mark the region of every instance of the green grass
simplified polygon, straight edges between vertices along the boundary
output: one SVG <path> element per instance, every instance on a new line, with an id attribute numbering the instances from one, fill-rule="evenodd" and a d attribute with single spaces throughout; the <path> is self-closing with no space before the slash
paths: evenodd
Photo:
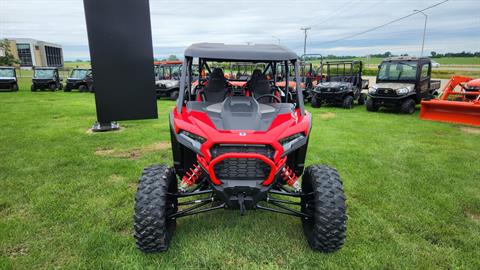
<path id="1" fill-rule="evenodd" d="M 132 235 L 132 214 L 135 189 L 142 168 L 153 163 L 171 163 L 170 151 L 152 147 L 156 143 L 169 141 L 167 114 L 173 105 L 172 101 L 159 101 L 159 120 L 123 121 L 124 131 L 90 135 L 87 130 L 95 120 L 94 96 L 83 93 L 44 92 L 34 93 L 28 92 L 29 80 L 22 79 L 21 92 L 0 94 L 0 269 L 45 269 L 58 268 L 81 269 L 290 269 L 480 269 L 480 172 L 478 146 L 480 129 L 418 120 L 418 114 L 409 116 L 386 113 L 367 113 L 363 107 L 346 110 L 335 108 L 308 109 L 313 115 L 313 126 L 308 154 L 307 164 L 322 163 L 336 167 L 342 176 L 346 192 L 349 218 L 346 243 L 342 250 L 331 255 L 310 251 L 303 236 L 299 219 L 260 211 L 250 211 L 242 218 L 237 211 L 220 211 L 180 219 L 170 251 L 158 254 L 144 254 L 136 249 Z M 99 155 L 98 150 L 115 150 L 116 155 Z"/>

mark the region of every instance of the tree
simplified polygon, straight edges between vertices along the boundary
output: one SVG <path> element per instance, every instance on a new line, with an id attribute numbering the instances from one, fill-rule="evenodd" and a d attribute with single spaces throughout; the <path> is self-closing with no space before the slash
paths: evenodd
<path id="1" fill-rule="evenodd" d="M 433 51 L 431 51 L 431 57 L 434 58 L 437 56 L 437 52 Z"/>
<path id="2" fill-rule="evenodd" d="M 167 60 L 170 61 L 177 61 L 178 59 L 176 55 L 170 55 Z"/>
<path id="3" fill-rule="evenodd" d="M 11 66 L 15 64 L 19 64 L 19 62 L 14 56 L 11 52 L 10 46 L 10 42 L 6 39 L 5 39 L 1 41 L 0 42 L 0 49 L 3 53 L 2 52 L 2 56 L 0 56 L 0 66 Z"/>

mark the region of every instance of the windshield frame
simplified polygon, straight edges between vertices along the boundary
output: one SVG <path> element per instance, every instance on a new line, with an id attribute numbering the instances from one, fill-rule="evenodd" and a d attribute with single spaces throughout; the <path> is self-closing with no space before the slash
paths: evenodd
<path id="1" fill-rule="evenodd" d="M 89 74 L 89 69 L 74 69 L 71 71 L 70 78 L 75 79 L 85 79 Z M 79 73 L 84 76 L 81 77 L 75 76 L 74 77 L 74 73 Z"/>
<path id="2" fill-rule="evenodd" d="M 419 64 L 420 64 L 419 60 L 397 60 L 395 61 L 383 61 L 378 67 L 376 79 L 377 82 L 393 82 L 410 83 L 414 83 L 418 81 L 419 75 Z M 409 76 L 410 77 L 405 77 L 401 76 L 401 72 L 399 70 L 399 76 L 395 78 L 393 76 L 389 75 L 385 77 L 381 77 L 382 68 L 388 66 L 388 70 L 385 70 L 385 73 L 391 73 L 393 68 L 393 72 L 397 72 L 397 66 L 400 65 L 414 67 L 415 69 L 415 73 L 413 77 Z"/>
<path id="3" fill-rule="evenodd" d="M 56 70 L 54 69 L 34 69 L 34 71 L 33 78 L 38 79 L 54 79 L 56 75 Z M 39 71 L 43 72 L 50 71 L 51 73 L 51 77 L 49 74 L 48 78 L 46 75 L 44 76 L 39 77 L 37 72 L 39 72 Z"/>
<path id="4" fill-rule="evenodd" d="M 15 69 L 11 68 L 0 68 L 0 77 L 6 78 L 8 77 L 8 78 L 12 77 L 12 78 L 16 77 L 16 74 Z M 4 75 L 3 73 L 2 75 L 2 71 L 10 71 L 11 73 L 10 75 L 5 73 Z M 10 76 L 4 76 L 6 74 Z"/>

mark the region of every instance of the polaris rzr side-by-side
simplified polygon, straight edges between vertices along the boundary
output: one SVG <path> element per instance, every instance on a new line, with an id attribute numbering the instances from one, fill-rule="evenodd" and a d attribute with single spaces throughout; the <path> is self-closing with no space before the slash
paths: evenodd
<path id="1" fill-rule="evenodd" d="M 181 61 L 158 61 L 154 63 L 155 71 L 155 81 L 157 92 L 157 98 L 167 97 L 173 100 L 177 100 L 179 93 L 179 84 L 180 74 L 182 63 Z"/>
<path id="2" fill-rule="evenodd" d="M 311 101 L 312 107 L 316 108 L 320 107 L 323 103 L 336 105 L 340 105 L 346 109 L 352 109 L 355 99 L 359 105 L 363 105 L 366 99 L 366 95 L 361 93 L 363 84 L 362 75 L 362 61 L 330 61 L 323 64 L 326 68 L 326 74 L 325 79 L 318 83 L 314 90 L 311 91 Z"/>
<path id="3" fill-rule="evenodd" d="M 18 83 L 15 68 L 13 67 L 0 67 L 0 90 L 3 90 L 18 91 Z"/>
<path id="4" fill-rule="evenodd" d="M 31 91 L 34 91 L 48 89 L 52 91 L 61 90 L 63 89 L 62 80 L 59 74 L 58 68 L 54 67 L 34 67 L 33 70 L 33 75 L 32 80 Z"/>
<path id="5" fill-rule="evenodd" d="M 73 69 L 70 75 L 67 79 L 64 91 L 69 92 L 74 89 L 77 89 L 81 92 L 94 92 L 93 79 L 92 71 L 91 69 L 87 69 L 75 68 L 77 69 Z"/>
<path id="6" fill-rule="evenodd" d="M 144 170 L 139 183 L 135 199 L 134 235 L 138 248 L 146 252 L 167 251 L 179 218 L 220 209 L 237 210 L 242 216 L 252 210 L 271 211 L 300 218 L 305 236 L 312 249 L 327 252 L 339 250 L 344 243 L 346 230 L 346 206 L 342 183 L 338 172 L 333 168 L 323 165 L 310 165 L 304 169 L 305 160 L 312 123 L 311 114 L 304 110 L 303 92 L 300 87 L 298 55 L 279 45 L 229 45 L 214 43 L 198 43 L 187 48 L 181 74 L 179 98 L 169 117 L 173 160 L 173 168 L 166 165 L 152 165 Z M 225 76 L 219 63 L 246 62 L 263 64 L 263 70 L 256 68 L 246 84 L 244 94 L 232 91 L 233 86 Z M 293 70 L 296 83 L 294 99 L 289 95 L 281 95 L 272 78 L 266 74 L 275 75 L 279 64 L 284 65 L 286 75 Z M 194 60 L 198 60 L 198 77 L 194 79 L 192 68 Z M 285 76 L 287 86 L 290 76 Z M 204 77 L 206 69 L 209 75 Z M 198 83 L 192 86 L 194 80 Z"/>

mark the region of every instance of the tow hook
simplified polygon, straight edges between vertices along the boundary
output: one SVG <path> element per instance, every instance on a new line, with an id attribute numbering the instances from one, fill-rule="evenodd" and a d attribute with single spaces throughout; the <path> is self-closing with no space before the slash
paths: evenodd
<path id="1" fill-rule="evenodd" d="M 244 202 L 245 194 L 243 193 L 239 193 L 238 196 L 238 202 L 241 216 L 245 216 L 244 215 L 246 211 L 246 208 Z"/>

